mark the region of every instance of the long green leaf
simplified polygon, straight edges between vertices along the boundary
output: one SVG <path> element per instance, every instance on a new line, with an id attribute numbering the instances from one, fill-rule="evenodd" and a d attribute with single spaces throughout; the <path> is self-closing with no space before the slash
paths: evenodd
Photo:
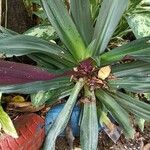
<path id="1" fill-rule="evenodd" d="M 54 150 L 55 148 L 55 142 L 57 137 L 65 128 L 66 127 L 72 112 L 74 106 L 79 93 L 84 84 L 84 80 L 82 79 L 80 79 L 76 84 L 72 91 L 70 96 L 63 109 L 60 113 L 57 118 L 51 126 L 48 132 L 48 134 L 46 138 L 44 146 L 44 150 Z"/>
<path id="2" fill-rule="evenodd" d="M 39 81 L 28 83 L 23 84 L 9 85 L 0 85 L 0 92 L 7 93 L 16 93 L 29 94 L 37 92 L 43 90 L 45 91 L 50 90 L 56 89 L 61 87 L 65 87 L 70 85 L 73 83 L 71 83 L 69 78 L 65 77 L 66 78 L 62 77 L 61 78 L 53 79 L 54 80 Z"/>
<path id="3" fill-rule="evenodd" d="M 75 59 L 79 60 L 83 60 L 85 57 L 85 45 L 81 37 L 76 28 L 76 27 L 68 13 L 67 10 L 64 5 L 62 0 L 41 0 L 45 11 L 46 11 L 48 18 L 58 34 L 61 39 L 66 46 L 72 54 L 73 55 Z"/>
<path id="4" fill-rule="evenodd" d="M 49 68 L 58 69 L 62 69 L 72 67 L 74 66 L 74 63 L 67 61 L 68 60 L 57 58 L 59 57 L 51 54 L 51 55 L 46 54 L 34 53 L 33 54 L 29 54 L 28 57 L 29 57 L 33 60 L 37 62 L 37 64 L 46 68 L 51 69 Z"/>
<path id="5" fill-rule="evenodd" d="M 150 121 L 150 105 L 136 99 L 132 98 L 133 97 L 126 95 L 128 94 L 124 94 L 120 92 L 116 92 L 118 93 L 112 94 L 112 95 L 117 102 L 125 109 L 136 115 L 138 115 L 140 116 L 141 117 L 145 116 L 144 119 L 147 119 L 145 120 Z M 141 116 L 140 115 L 141 114 L 143 114 L 143 116 Z M 139 112 L 139 114 L 137 113 Z"/>
<path id="6" fill-rule="evenodd" d="M 91 102 L 87 103 L 84 104 L 83 112 L 80 128 L 80 136 L 81 148 L 84 150 L 95 150 L 97 149 L 98 139 L 98 120 L 97 116 L 96 101 L 94 92 L 90 92 L 89 89 L 86 88 L 85 91 L 85 97 L 88 97 Z"/>
<path id="7" fill-rule="evenodd" d="M 122 88 L 128 91 L 134 92 L 138 92 L 143 93 L 143 92 L 147 93 L 150 92 L 150 77 L 134 77 L 130 76 L 132 77 L 125 77 L 118 79 L 113 80 L 109 80 L 109 82 L 110 86 L 117 89 L 121 89 Z"/>
<path id="8" fill-rule="evenodd" d="M 93 26 L 91 14 L 90 8 L 90 4 L 89 0 L 71 0 L 70 3 L 71 9 L 70 9 L 72 17 L 78 30 L 83 38 L 86 44 L 86 45 L 90 44 L 92 38 L 93 32 Z"/>
<path id="9" fill-rule="evenodd" d="M 93 51 L 93 55 L 96 56 L 104 52 L 107 46 L 109 41 L 113 34 L 122 16 L 122 15 L 127 7 L 128 1 L 129 0 L 108 0 L 104 0 L 102 3 L 102 4 L 98 17 L 97 22 L 95 28 L 93 39 L 94 41 L 95 39 L 95 47 Z"/>
<path id="10" fill-rule="evenodd" d="M 34 53 L 40 52 L 38 53 L 43 53 L 51 55 L 55 55 L 60 59 L 65 59 L 69 61 L 74 62 L 74 60 L 70 54 L 64 49 L 63 49 L 57 45 L 51 42 L 48 42 L 39 38 L 25 35 L 17 35 L 13 36 L 8 36 L 10 37 L 0 39 L 0 54 L 4 54 L 7 57 L 12 57 L 14 55 L 18 56 L 23 55 Z"/>
<path id="11" fill-rule="evenodd" d="M 127 101 L 137 105 L 139 107 L 144 108 L 142 109 L 147 110 L 147 113 L 148 111 L 150 116 L 150 105 L 146 103 L 132 97 L 126 94 L 119 92 L 118 90 L 116 94 L 120 97 L 126 100 Z"/>
<path id="12" fill-rule="evenodd" d="M 137 58 L 141 60 L 150 62 L 150 36 L 148 37 L 142 38 L 129 43 L 122 46 L 114 49 L 100 56 L 101 64 L 104 65 L 110 64 L 115 62 L 119 61 L 127 56 L 129 57 L 133 57 Z"/>
<path id="13" fill-rule="evenodd" d="M 33 60 L 37 62 L 38 66 L 41 66 L 47 69 L 56 69 L 56 67 L 57 66 L 57 67 L 62 68 L 60 67 L 64 68 L 64 65 L 62 63 L 66 60 L 61 60 L 61 63 L 58 63 L 58 58 L 57 61 L 52 59 L 50 56 L 44 54 L 38 53 L 36 53 L 32 54 L 34 53 L 28 55 L 28 57 L 29 57 Z M 47 39 L 49 40 L 53 37 L 54 37 L 55 30 L 49 25 L 41 25 L 34 27 L 30 29 L 23 34 L 27 35 L 34 36 L 43 38 L 47 40 Z M 15 35 L 19 35 L 19 34 L 10 30 L 6 29 L 1 26 L 0 27 L 1 32 L 2 30 L 2 34 L 0 34 L 1 37 L 0 38 L 9 37 Z M 67 62 L 68 65 L 70 65 L 70 62 Z M 53 64 L 57 65 L 56 66 L 54 66 Z M 52 61 L 52 64 L 51 63 Z"/>
<path id="14" fill-rule="evenodd" d="M 53 66 L 54 62 L 53 64 L 54 60 L 49 58 L 48 56 L 47 58 L 47 54 L 45 59 L 45 57 L 44 56 L 46 56 L 41 54 L 39 53 L 34 53 L 36 54 L 31 54 L 27 55 L 28 57 L 36 62 L 38 66 L 43 67 L 48 70 L 54 70 L 50 72 L 55 72 L 53 71 L 59 68 L 57 67 L 58 65 L 60 69 L 64 67 L 64 66 L 59 64 L 59 62 L 58 64 L 56 60 L 55 62 L 57 63 L 54 65 Z"/>
<path id="15" fill-rule="evenodd" d="M 45 102 L 47 103 L 51 103 L 57 101 L 59 99 L 61 99 L 67 96 L 69 96 L 72 90 L 74 85 L 72 85 L 70 86 L 64 87 L 52 90 L 46 91 L 44 91 L 42 90 L 37 93 L 31 94 L 31 100 L 32 104 L 38 107 L 39 106 L 45 103 Z"/>
<path id="16" fill-rule="evenodd" d="M 136 115 L 136 116 L 140 116 L 139 117 L 144 119 L 148 121 L 150 121 L 150 119 L 148 115 L 139 111 L 136 110 L 132 110 L 132 113 Z"/>
<path id="17" fill-rule="evenodd" d="M 129 116 L 128 114 L 112 97 L 102 90 L 97 90 L 96 93 L 96 95 L 101 102 L 102 102 L 115 118 L 116 120 L 123 129 L 125 136 L 129 138 L 134 138 L 134 133 L 135 133 L 134 129 L 133 129 L 131 124 L 129 120 Z"/>
<path id="18" fill-rule="evenodd" d="M 145 77 L 143 76 L 147 77 L 150 73 L 150 63 L 148 63 L 141 61 L 137 61 L 133 62 L 125 63 L 121 64 L 117 64 L 111 67 L 113 68 L 111 68 L 112 70 L 113 75 L 119 78 L 121 77 L 136 76 Z"/>

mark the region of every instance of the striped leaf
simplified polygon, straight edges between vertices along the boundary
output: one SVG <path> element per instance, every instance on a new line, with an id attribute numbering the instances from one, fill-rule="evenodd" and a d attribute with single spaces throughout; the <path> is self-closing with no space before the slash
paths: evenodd
<path id="1" fill-rule="evenodd" d="M 150 36 L 148 37 L 142 38 L 131 42 L 120 47 L 114 49 L 100 56 L 101 63 L 102 65 L 111 64 L 121 60 L 122 59 L 126 57 L 134 57 L 141 60 L 145 61 L 150 62 Z"/>
<path id="2" fill-rule="evenodd" d="M 93 26 L 91 14 L 90 8 L 90 4 L 89 0 L 71 0 L 70 3 L 71 8 L 70 9 L 73 20 L 74 21 L 77 28 L 79 32 L 84 40 L 86 44 L 86 45 L 90 44 L 92 38 L 93 32 Z"/>
<path id="3" fill-rule="evenodd" d="M 83 112 L 82 117 L 80 128 L 80 136 L 81 148 L 84 150 L 95 150 L 97 149 L 98 139 L 98 120 L 97 116 L 96 101 L 95 97 L 94 92 L 90 92 L 87 88 L 85 91 L 85 97 L 88 97 L 91 102 L 88 103 L 88 102 L 84 104 Z"/>
<path id="4" fill-rule="evenodd" d="M 51 42 L 48 42 L 39 38 L 25 35 L 18 35 L 12 36 L 12 35 L 1 39 L 0 37 L 0 52 L 1 56 L 2 54 L 6 56 L 7 57 L 12 57 L 14 55 L 18 56 L 23 55 L 34 53 L 38 53 L 37 52 L 51 55 L 56 55 L 58 59 L 62 59 L 63 62 L 63 59 L 67 60 L 71 62 L 74 62 L 74 60 L 70 54 L 64 49 L 63 49 L 57 45 Z M 2 34 L 1 32 L 0 34 Z"/>
<path id="5" fill-rule="evenodd" d="M 75 59 L 79 61 L 83 60 L 85 57 L 85 45 L 76 27 L 68 13 L 62 0 L 42 0 L 42 2 L 44 9 L 45 10 L 49 20 L 55 29 L 58 34 L 60 38 L 66 46 Z"/>
<path id="6" fill-rule="evenodd" d="M 113 75 L 119 78 L 124 77 L 134 76 L 141 77 L 146 77 L 150 75 L 150 63 L 145 62 L 141 61 L 136 61 L 132 62 L 120 64 L 117 64 L 111 67 L 113 68 L 111 68 L 112 70 Z"/>
<path id="7" fill-rule="evenodd" d="M 38 81 L 27 83 L 18 84 L 6 85 L 0 85 L 0 92 L 7 93 L 17 93 L 28 94 L 35 93 L 42 90 L 45 91 L 57 89 L 61 87 L 64 87 L 69 86 L 73 83 L 70 82 L 70 78 L 64 77 L 66 78 L 63 77 L 59 78 L 50 80 L 42 81 Z"/>
<path id="8" fill-rule="evenodd" d="M 128 113 L 115 101 L 115 99 L 108 94 L 102 90 L 97 90 L 96 93 L 97 98 L 100 100 L 111 113 L 118 123 L 123 129 L 124 133 L 127 138 L 134 138 L 134 134 L 135 132 L 133 128 L 131 123 L 130 122 Z"/>
<path id="9" fill-rule="evenodd" d="M 72 112 L 74 106 L 77 99 L 79 93 L 84 84 L 84 83 L 83 79 L 80 79 L 76 84 L 71 93 L 71 94 L 64 107 L 54 122 L 50 127 L 46 138 L 44 146 L 44 150 L 54 150 L 55 148 L 55 142 L 57 137 L 65 128 L 66 127 Z"/>
<path id="10" fill-rule="evenodd" d="M 113 88 L 117 89 L 121 89 L 122 88 L 128 91 L 134 92 L 141 93 L 145 92 L 146 93 L 150 92 L 150 77 L 134 77 L 130 76 L 132 77 L 124 77 L 119 79 L 111 80 L 108 81 L 110 86 Z"/>
<path id="11" fill-rule="evenodd" d="M 128 0 L 108 0 L 104 0 L 102 3 L 101 7 L 97 20 L 94 32 L 93 40 L 95 40 L 95 46 L 93 51 L 93 55 L 96 56 L 104 52 L 115 30 L 124 12 L 127 7 L 128 3 Z"/>
<path id="12" fill-rule="evenodd" d="M 139 116 L 144 119 L 148 121 L 150 121 L 150 105 L 141 101 L 140 101 L 137 99 L 133 98 L 130 96 L 126 94 L 119 92 L 115 93 L 113 96 L 118 102 L 119 104 L 120 102 L 120 105 L 132 113 Z M 140 115 L 143 114 L 142 116 Z"/>

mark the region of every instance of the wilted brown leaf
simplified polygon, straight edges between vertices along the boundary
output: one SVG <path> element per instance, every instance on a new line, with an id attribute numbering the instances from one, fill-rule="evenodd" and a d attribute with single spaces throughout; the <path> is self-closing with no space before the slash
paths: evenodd
<path id="1" fill-rule="evenodd" d="M 43 105 L 39 107 L 37 107 L 33 106 L 31 102 L 10 102 L 7 106 L 7 110 L 9 111 L 13 110 L 15 112 L 36 112 L 40 110 L 46 106 L 44 105 Z"/>

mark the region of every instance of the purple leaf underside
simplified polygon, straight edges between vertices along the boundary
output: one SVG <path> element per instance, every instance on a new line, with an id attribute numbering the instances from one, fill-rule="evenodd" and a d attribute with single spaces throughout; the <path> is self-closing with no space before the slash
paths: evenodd
<path id="1" fill-rule="evenodd" d="M 6 61 L 0 60 L 0 84 L 11 84 L 26 83 L 30 82 L 46 80 L 50 80 L 55 78 L 59 76 L 58 75 L 50 73 L 37 67 L 25 64 L 12 62 L 8 61 Z"/>

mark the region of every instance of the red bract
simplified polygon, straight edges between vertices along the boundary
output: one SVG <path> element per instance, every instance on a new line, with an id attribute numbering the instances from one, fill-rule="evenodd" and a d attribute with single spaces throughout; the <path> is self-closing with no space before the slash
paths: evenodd
<path id="1" fill-rule="evenodd" d="M 92 60 L 93 59 L 87 59 L 83 61 L 82 61 L 79 66 L 78 69 L 81 70 L 86 73 L 89 74 L 93 71 L 93 65 L 94 67 Z"/>
<path id="2" fill-rule="evenodd" d="M 24 83 L 43 80 L 48 80 L 56 78 L 57 76 L 56 74 L 52 74 L 40 68 L 33 66 L 25 64 L 18 63 L 6 61 L 2 61 L 1 59 L 0 64 L 0 84 L 11 84 Z"/>

